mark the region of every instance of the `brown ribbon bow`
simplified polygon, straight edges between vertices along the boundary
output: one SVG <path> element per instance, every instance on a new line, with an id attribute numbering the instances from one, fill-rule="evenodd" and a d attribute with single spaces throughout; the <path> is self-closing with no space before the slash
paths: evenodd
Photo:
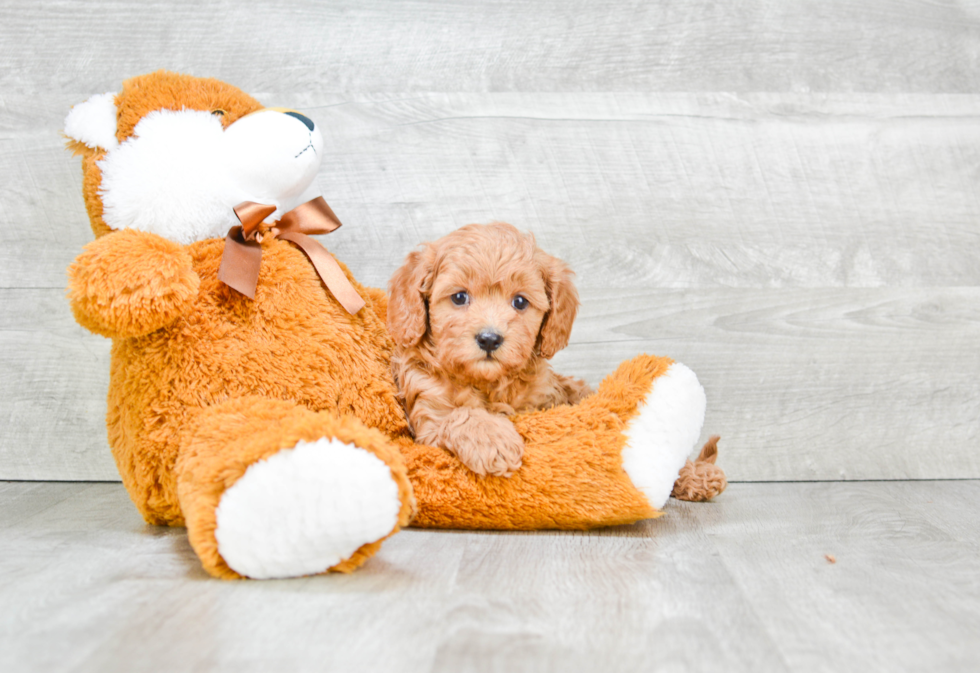
<path id="1" fill-rule="evenodd" d="M 273 227 L 264 224 L 264 219 L 276 210 L 275 206 L 246 201 L 235 206 L 234 211 L 242 224 L 231 228 L 227 235 L 218 275 L 220 281 L 254 300 L 262 256 L 261 239 L 267 235 L 289 241 L 297 246 L 307 255 L 321 279 L 340 304 L 351 314 L 355 314 L 366 304 L 343 272 L 335 258 L 315 239 L 310 238 L 310 234 L 327 234 L 340 227 L 341 223 L 321 195 L 287 212 Z"/>

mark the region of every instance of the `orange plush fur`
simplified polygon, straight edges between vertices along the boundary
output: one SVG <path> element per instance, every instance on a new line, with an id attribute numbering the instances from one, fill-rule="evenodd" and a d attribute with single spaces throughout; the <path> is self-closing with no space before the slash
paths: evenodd
<path id="1" fill-rule="evenodd" d="M 522 234 L 510 224 L 468 225 L 412 253 L 391 280 L 387 326 L 397 346 L 392 365 L 416 441 L 451 449 L 474 473 L 509 476 L 520 467 L 524 443 L 508 416 L 562 404 L 575 404 L 592 392 L 586 382 L 554 373 L 547 360 L 567 344 L 579 302 L 568 266 L 537 248 L 533 236 Z"/>
<path id="2" fill-rule="evenodd" d="M 643 355 L 625 363 L 581 404 L 531 412 L 518 403 L 512 423 L 524 445 L 523 466 L 509 479 L 479 478 L 446 450 L 413 441 L 391 371 L 394 344 L 386 328 L 387 298 L 383 291 L 361 286 L 344 266 L 344 272 L 368 305 L 350 316 L 327 291 L 305 255 L 290 243 L 270 238 L 262 240 L 263 258 L 254 301 L 243 296 L 216 279 L 225 241 L 217 237 L 183 246 L 142 230 L 111 230 L 102 219 L 99 161 L 106 151 L 72 142 L 70 148 L 83 155 L 83 191 L 95 238 L 69 268 L 69 296 L 78 323 L 113 340 L 107 421 L 109 440 L 123 483 L 148 523 L 187 527 L 190 540 L 206 571 L 221 578 L 240 577 L 222 558 L 215 535 L 216 515 L 223 494 L 253 465 L 304 440 L 332 437 L 369 451 L 389 467 L 401 504 L 393 534 L 413 518 L 416 526 L 499 529 L 586 528 L 631 522 L 659 515 L 623 470 L 624 431 L 671 360 Z M 261 107 L 255 100 L 223 82 L 161 72 L 128 80 L 117 95 L 119 140 L 125 140 L 142 117 L 157 109 L 220 111 L 225 125 Z M 381 539 L 367 544 L 330 570 L 350 571 L 376 551 Z M 563 346 L 561 333 L 540 343 L 542 356 Z"/>

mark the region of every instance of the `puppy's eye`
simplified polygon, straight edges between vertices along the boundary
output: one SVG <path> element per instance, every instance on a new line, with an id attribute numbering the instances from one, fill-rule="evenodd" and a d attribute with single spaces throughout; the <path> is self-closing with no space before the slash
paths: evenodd
<path id="1" fill-rule="evenodd" d="M 522 311 L 528 307 L 529 303 L 527 299 L 520 295 L 516 295 L 512 300 L 511 304 L 517 311 Z"/>
<path id="2" fill-rule="evenodd" d="M 454 293 L 451 297 L 452 303 L 458 306 L 466 305 L 469 301 L 469 297 L 468 293 L 464 291 Z"/>
<path id="3" fill-rule="evenodd" d="M 216 109 L 211 111 L 211 114 L 218 117 L 222 117 L 226 114 L 224 110 L 220 109 Z"/>

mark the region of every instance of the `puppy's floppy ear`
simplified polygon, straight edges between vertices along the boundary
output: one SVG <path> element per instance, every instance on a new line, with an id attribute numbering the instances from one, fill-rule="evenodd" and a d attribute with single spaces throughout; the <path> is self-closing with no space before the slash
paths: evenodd
<path id="1" fill-rule="evenodd" d="M 541 356 L 548 360 L 568 344 L 572 327 L 579 305 L 578 293 L 572 281 L 573 271 L 562 261 L 539 250 L 535 256 L 545 282 L 546 291 L 550 304 L 550 308 L 543 321 L 538 340 L 538 349 Z"/>
<path id="2" fill-rule="evenodd" d="M 406 261 L 394 274 L 389 283 L 389 300 L 387 314 L 387 323 L 390 334 L 398 346 L 409 347 L 416 345 L 423 337 L 427 329 L 428 318 L 426 301 L 433 273 L 433 255 L 431 247 L 427 245 L 420 251 L 413 251 L 407 256 Z"/>

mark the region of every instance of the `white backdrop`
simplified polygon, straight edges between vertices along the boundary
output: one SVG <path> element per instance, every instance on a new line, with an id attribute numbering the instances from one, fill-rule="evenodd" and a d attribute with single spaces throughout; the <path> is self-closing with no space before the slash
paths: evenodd
<path id="1" fill-rule="evenodd" d="M 980 5 L 966 2 L 912 6 L 888 1 L 686 3 L 608 2 L 218 2 L 119 3 L 8 1 L 0 22 L 0 393 L 0 479 L 116 480 L 103 429 L 110 343 L 75 326 L 64 296 L 65 268 L 91 236 L 83 206 L 79 162 L 62 149 L 61 123 L 70 105 L 119 86 L 126 77 L 162 68 L 225 79 L 269 104 L 299 108 L 324 129 L 327 153 L 318 182 L 345 228 L 322 240 L 363 282 L 381 287 L 412 246 L 466 223 L 505 220 L 536 234 L 543 248 L 566 259 L 577 272 L 583 305 L 570 347 L 556 358 L 556 368 L 597 382 L 621 360 L 642 351 L 670 355 L 694 368 L 709 392 L 705 434 L 722 434 L 722 462 L 732 480 L 883 479 L 980 477 L 980 198 Z"/>

